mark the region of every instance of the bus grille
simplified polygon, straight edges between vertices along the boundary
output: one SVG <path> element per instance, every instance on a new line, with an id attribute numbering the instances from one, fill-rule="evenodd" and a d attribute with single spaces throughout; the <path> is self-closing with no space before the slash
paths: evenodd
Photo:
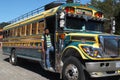
<path id="1" fill-rule="evenodd" d="M 119 41 L 117 39 L 113 38 L 104 38 L 104 49 L 105 53 L 111 57 L 114 57 L 112 58 L 117 57 L 119 56 L 119 49 L 120 45 L 119 47 Z"/>

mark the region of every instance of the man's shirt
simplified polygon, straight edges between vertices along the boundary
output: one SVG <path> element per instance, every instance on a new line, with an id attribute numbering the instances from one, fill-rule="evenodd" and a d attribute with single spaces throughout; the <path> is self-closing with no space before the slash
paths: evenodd
<path id="1" fill-rule="evenodd" d="M 45 36 L 46 38 L 47 47 L 51 47 L 52 45 L 51 41 L 51 37 L 49 33 L 48 35 L 43 36 L 45 35 L 43 35 L 41 40 L 44 41 L 45 41 Z"/>

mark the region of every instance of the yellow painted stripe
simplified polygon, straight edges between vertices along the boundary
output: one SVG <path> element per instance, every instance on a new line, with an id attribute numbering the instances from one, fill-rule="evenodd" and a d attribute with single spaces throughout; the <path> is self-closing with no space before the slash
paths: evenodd
<path id="1" fill-rule="evenodd" d="M 72 48 L 78 51 L 80 55 L 81 55 L 83 59 L 89 59 L 83 55 L 79 48 L 78 48 L 74 46 L 69 46 L 65 48 L 62 54 L 63 55 L 66 50 L 70 48 Z"/>

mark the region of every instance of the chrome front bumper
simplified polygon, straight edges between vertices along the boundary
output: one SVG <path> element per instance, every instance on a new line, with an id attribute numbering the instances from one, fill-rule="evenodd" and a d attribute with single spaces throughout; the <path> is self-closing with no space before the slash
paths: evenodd
<path id="1" fill-rule="evenodd" d="M 86 62 L 86 69 L 89 73 L 91 76 L 92 77 L 102 77 L 111 76 L 120 75 L 120 61 L 108 61 L 104 62 Z"/>

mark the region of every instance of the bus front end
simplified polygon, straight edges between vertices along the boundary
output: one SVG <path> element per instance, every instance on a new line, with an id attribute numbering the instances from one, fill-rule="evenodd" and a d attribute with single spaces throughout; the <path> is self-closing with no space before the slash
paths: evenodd
<path id="1" fill-rule="evenodd" d="M 59 27 L 60 32 L 58 32 L 60 35 L 63 34 L 65 35 L 63 39 L 63 37 L 61 38 L 60 36 L 60 40 L 64 43 L 58 44 L 63 46 L 62 49 L 62 75 L 64 80 L 88 80 L 88 75 L 86 76 L 87 73 L 92 77 L 100 77 L 113 76 L 120 75 L 120 36 L 108 34 L 103 32 L 104 30 L 104 21 L 105 19 L 102 12 L 90 6 L 86 6 L 75 4 L 70 4 L 68 5 L 64 5 L 60 8 L 62 8 L 59 13 Z"/>

